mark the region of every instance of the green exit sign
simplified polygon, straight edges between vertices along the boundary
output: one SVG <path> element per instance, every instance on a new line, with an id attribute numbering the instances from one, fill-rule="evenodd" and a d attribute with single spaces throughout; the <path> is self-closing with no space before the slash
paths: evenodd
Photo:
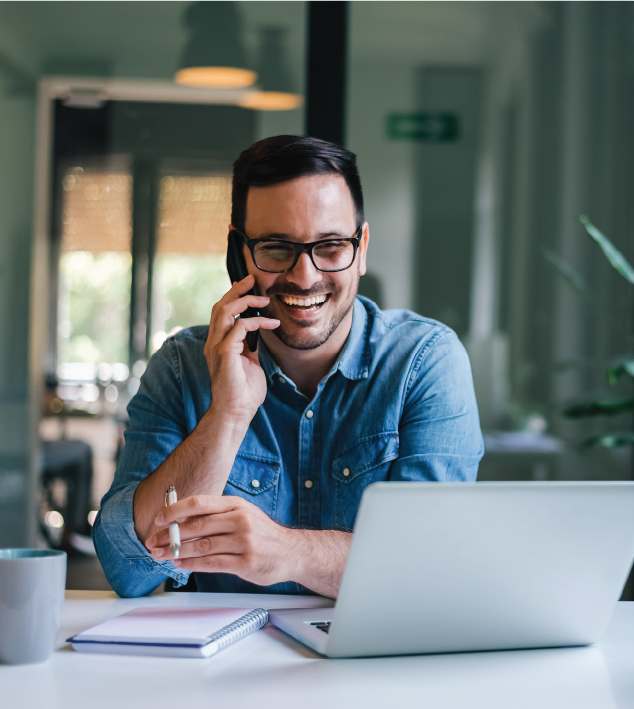
<path id="1" fill-rule="evenodd" d="M 408 140 L 431 143 L 452 142 L 457 141 L 460 136 L 460 123 L 458 114 L 447 112 L 427 112 L 423 113 L 396 113 L 388 114 L 387 121 L 387 138 L 395 140 Z"/>

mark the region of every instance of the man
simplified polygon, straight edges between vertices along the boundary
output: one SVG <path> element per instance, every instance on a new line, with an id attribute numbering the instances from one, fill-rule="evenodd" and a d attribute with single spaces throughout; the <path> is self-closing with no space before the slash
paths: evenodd
<path id="1" fill-rule="evenodd" d="M 209 327 L 193 327 L 169 339 L 150 361 L 139 390 L 129 405 L 130 422 L 125 447 L 112 487 L 104 498 L 93 531 L 96 549 L 111 586 L 122 596 L 146 595 L 169 576 L 180 586 L 194 571 L 199 591 L 315 593 L 336 597 L 350 547 L 353 525 L 364 488 L 377 480 L 440 481 L 475 480 L 483 448 L 468 358 L 454 333 L 440 323 L 403 310 L 380 311 L 373 302 L 356 296 L 360 276 L 365 273 L 370 228 L 364 218 L 362 192 L 354 154 L 335 145 L 308 137 L 280 136 L 260 141 L 242 153 L 234 166 L 231 228 L 242 245 L 249 276 L 238 283 L 213 307 Z M 168 524 L 180 522 L 181 549 L 178 560 L 169 552 Z M 165 509 L 164 493 L 173 484 L 180 501 Z M 246 334 L 259 330 L 259 347 L 252 353 L 245 343 Z M 238 318 L 248 307 L 261 311 L 258 317 Z"/>

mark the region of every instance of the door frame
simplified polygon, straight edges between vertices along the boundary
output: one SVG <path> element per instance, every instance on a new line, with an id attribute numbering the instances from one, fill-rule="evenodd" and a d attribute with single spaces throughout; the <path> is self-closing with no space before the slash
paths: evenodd
<path id="1" fill-rule="evenodd" d="M 53 103 L 58 99 L 63 99 L 77 106 L 99 106 L 102 102 L 111 100 L 168 103 L 236 105 L 253 89 L 204 89 L 180 86 L 172 82 L 164 81 L 57 76 L 42 77 L 38 84 L 35 133 L 33 219 L 30 278 L 28 369 L 28 428 L 29 452 L 27 486 L 27 505 L 26 536 L 30 547 L 38 543 L 37 513 L 42 456 L 39 435 L 39 425 L 44 394 L 44 374 L 47 370 L 48 308 L 49 286 L 49 249 L 51 225 L 53 166 Z"/>

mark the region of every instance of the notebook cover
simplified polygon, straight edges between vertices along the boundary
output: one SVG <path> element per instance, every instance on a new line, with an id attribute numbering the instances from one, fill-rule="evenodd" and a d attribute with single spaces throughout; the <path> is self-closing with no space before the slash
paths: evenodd
<path id="1" fill-rule="evenodd" d="M 209 642 L 210 636 L 243 617 L 254 609 L 214 608 L 201 608 L 144 606 L 130 611 L 67 639 L 73 644 L 88 643 L 123 645 L 148 645 L 155 646 L 200 648 Z"/>

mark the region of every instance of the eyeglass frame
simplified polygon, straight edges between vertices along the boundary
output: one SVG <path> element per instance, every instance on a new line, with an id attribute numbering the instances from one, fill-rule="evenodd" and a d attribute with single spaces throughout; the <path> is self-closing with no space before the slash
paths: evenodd
<path id="1" fill-rule="evenodd" d="M 260 270 L 266 273 L 287 273 L 293 270 L 302 254 L 307 253 L 315 269 L 321 272 L 328 273 L 335 273 L 347 270 L 354 264 L 362 235 L 363 224 L 356 231 L 354 237 L 342 237 L 334 239 L 324 239 L 303 244 L 282 239 L 273 238 L 251 239 L 234 227 L 233 231 L 242 238 L 243 242 L 249 249 L 254 265 Z M 352 243 L 354 250 L 353 257 L 350 263 L 347 267 L 330 271 L 321 269 L 315 264 L 312 253 L 315 246 L 328 242 L 329 241 L 343 241 Z M 291 267 L 283 271 L 268 271 L 258 266 L 255 258 L 254 251 L 257 244 L 266 242 L 277 242 L 287 244 L 293 247 L 295 253 L 295 257 Z"/>

